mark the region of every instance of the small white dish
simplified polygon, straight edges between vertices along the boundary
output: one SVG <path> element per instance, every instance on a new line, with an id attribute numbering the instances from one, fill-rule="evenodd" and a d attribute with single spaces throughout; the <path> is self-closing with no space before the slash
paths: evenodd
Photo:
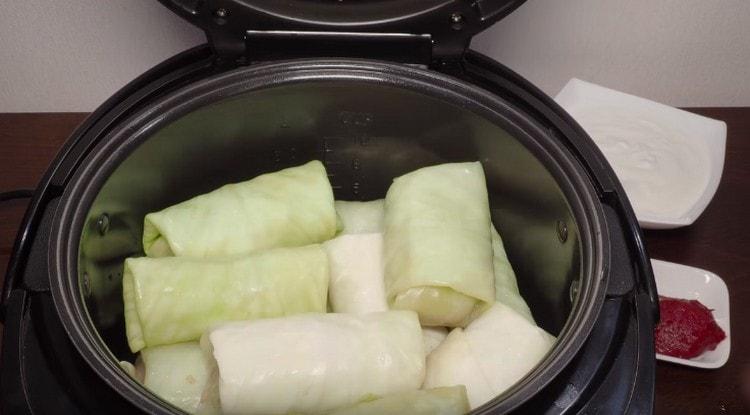
<path id="1" fill-rule="evenodd" d="M 724 163 L 726 142 L 726 126 L 724 122 L 708 118 L 652 101 L 573 78 L 566 85 L 555 98 L 556 102 L 578 121 L 601 148 L 604 139 L 609 140 L 610 151 L 624 151 L 613 146 L 612 133 L 606 134 L 601 131 L 604 126 L 624 135 L 619 137 L 621 144 L 628 141 L 628 133 L 620 133 L 630 128 L 641 132 L 646 127 L 657 128 L 671 137 L 679 137 L 684 147 L 678 151 L 694 154 L 702 160 L 701 168 L 688 170 L 697 177 L 688 184 L 689 192 L 673 191 L 685 200 L 679 200 L 664 193 L 653 190 L 654 182 L 659 180 L 663 189 L 676 189 L 674 182 L 664 175 L 658 176 L 641 174 L 621 178 L 630 198 L 641 227 L 649 229 L 669 229 L 690 225 L 701 215 L 715 194 L 721 178 Z M 652 188 L 652 193 L 664 198 L 660 206 L 665 206 L 662 212 L 649 211 L 642 207 L 644 200 L 634 200 L 636 186 L 643 189 Z M 643 147 L 634 144 L 632 156 L 643 157 L 634 151 L 643 151 Z M 606 149 L 602 148 L 605 157 L 611 157 Z M 624 179 L 630 180 L 631 190 Z M 591 125 L 596 120 L 597 130 Z M 676 175 L 678 180 L 685 175 Z"/>
<path id="2" fill-rule="evenodd" d="M 712 272 L 684 265 L 653 259 L 651 261 L 659 295 L 690 300 L 695 299 L 713 311 L 713 315 L 717 324 L 726 333 L 726 338 L 720 342 L 714 350 L 708 351 L 693 359 L 683 359 L 656 353 L 656 359 L 706 369 L 714 369 L 723 366 L 729 358 L 731 341 L 730 328 L 729 296 L 727 286 L 721 278 Z"/>

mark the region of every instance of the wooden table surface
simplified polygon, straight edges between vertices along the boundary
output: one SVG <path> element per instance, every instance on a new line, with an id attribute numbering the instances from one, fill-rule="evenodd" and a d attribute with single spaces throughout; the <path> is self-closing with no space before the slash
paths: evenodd
<path id="1" fill-rule="evenodd" d="M 659 362 L 657 366 L 656 414 L 693 414 L 746 413 L 749 407 L 744 404 L 743 385 L 750 388 L 750 376 L 742 377 L 745 372 L 750 373 L 750 328 L 743 330 L 745 313 L 750 319 L 750 108 L 714 108 L 690 110 L 728 123 L 727 153 L 723 176 L 717 194 L 702 216 L 692 226 L 678 230 L 646 232 L 647 246 L 652 257 L 707 269 L 721 276 L 729 287 L 731 318 L 731 355 L 727 365 L 717 370 L 701 370 Z M 34 187 L 63 143 L 85 114 L 0 114 L 0 191 Z M 25 199 L 0 204 L 0 279 L 4 275 L 14 238 L 26 205 Z"/>

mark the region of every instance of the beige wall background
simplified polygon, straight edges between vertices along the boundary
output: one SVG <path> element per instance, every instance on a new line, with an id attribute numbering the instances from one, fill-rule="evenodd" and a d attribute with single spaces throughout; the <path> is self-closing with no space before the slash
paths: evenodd
<path id="1" fill-rule="evenodd" d="M 750 106 L 750 0 L 529 0 L 520 9 L 476 38 L 472 46 L 515 70 L 553 96 L 573 76 L 677 106 Z M 0 0 L 0 112 L 51 111 L 91 111 L 124 84 L 167 57 L 203 41 L 203 34 L 152 0 Z"/>

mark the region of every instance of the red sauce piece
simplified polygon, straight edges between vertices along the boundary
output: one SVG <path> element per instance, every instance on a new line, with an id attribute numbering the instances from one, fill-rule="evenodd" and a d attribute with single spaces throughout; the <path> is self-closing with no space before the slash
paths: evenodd
<path id="1" fill-rule="evenodd" d="M 710 310 L 697 300 L 687 300 L 659 296 L 659 303 L 661 319 L 655 330 L 656 349 L 657 353 L 688 359 L 696 357 L 708 350 L 713 350 L 726 336 L 724 332 L 716 323 Z"/>

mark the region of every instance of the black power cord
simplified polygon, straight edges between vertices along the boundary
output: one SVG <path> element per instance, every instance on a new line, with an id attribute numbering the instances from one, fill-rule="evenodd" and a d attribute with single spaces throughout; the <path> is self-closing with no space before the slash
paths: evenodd
<path id="1" fill-rule="evenodd" d="M 34 194 L 34 190 L 28 189 L 18 189 L 20 190 L 15 190 L 3 192 L 0 192 L 0 202 L 4 202 L 12 200 L 19 199 L 31 198 Z"/>

